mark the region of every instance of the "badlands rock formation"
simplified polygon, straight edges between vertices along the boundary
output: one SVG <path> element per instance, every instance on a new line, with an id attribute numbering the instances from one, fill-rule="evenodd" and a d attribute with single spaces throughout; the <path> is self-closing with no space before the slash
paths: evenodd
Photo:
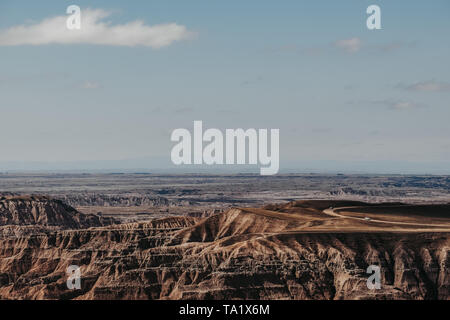
<path id="1" fill-rule="evenodd" d="M 117 222 L 113 219 L 100 217 L 92 214 L 87 215 L 79 212 L 61 201 L 52 199 L 44 196 L 4 196 L 0 197 L 0 235 L 32 233 L 53 230 L 76 229 L 83 229 L 108 225 Z"/>
<path id="2" fill-rule="evenodd" d="M 76 230 L 63 230 L 20 236 L 5 236 L 0 239 L 0 299 L 450 299 L 450 254 L 450 233 L 437 228 L 394 224 L 390 226 L 361 219 L 333 217 L 324 213 L 325 208 L 336 207 L 363 206 L 367 204 L 354 202 L 298 201 L 282 205 L 273 205 L 260 209 L 236 208 L 204 218 L 186 217 L 169 217 L 141 223 L 123 224 Z M 34 223 L 45 221 L 42 225 L 67 220 L 55 212 L 43 220 L 41 210 L 25 209 L 35 217 L 8 217 L 1 221 Z M 378 290 L 368 290 L 366 283 L 368 276 L 366 269 L 372 263 L 381 267 L 382 288 Z M 81 290 L 68 290 L 66 270 L 69 265 L 81 266 Z M 59 208 L 76 215 L 68 225 L 80 226 L 74 222 L 84 220 L 61 203 Z"/>

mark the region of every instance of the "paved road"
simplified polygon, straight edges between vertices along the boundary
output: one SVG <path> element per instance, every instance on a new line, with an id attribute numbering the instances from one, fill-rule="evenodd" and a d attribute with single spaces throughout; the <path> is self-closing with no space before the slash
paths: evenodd
<path id="1" fill-rule="evenodd" d="M 359 220 L 367 222 L 373 222 L 390 224 L 399 225 L 415 226 L 428 227 L 433 227 L 446 228 L 447 226 L 440 225 L 434 224 L 426 224 L 414 223 L 402 222 L 390 221 L 375 219 L 366 220 L 365 218 L 349 216 L 342 215 L 338 213 L 335 212 L 335 210 L 339 210 L 352 209 L 359 208 L 357 207 L 338 207 L 340 208 L 326 209 L 322 212 L 330 216 L 343 218 L 350 219 Z"/>

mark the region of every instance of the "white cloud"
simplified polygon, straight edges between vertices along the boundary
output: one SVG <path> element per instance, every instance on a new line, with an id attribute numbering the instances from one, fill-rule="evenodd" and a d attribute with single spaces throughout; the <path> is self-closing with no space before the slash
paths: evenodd
<path id="1" fill-rule="evenodd" d="M 110 13 L 100 9 L 86 9 L 81 12 L 81 30 L 67 30 L 66 23 L 68 16 L 61 16 L 45 19 L 39 23 L 31 25 L 20 25 L 11 27 L 5 30 L 0 30 L 0 46 L 35 45 L 60 44 L 86 44 L 120 46 L 145 46 L 155 48 L 159 48 L 167 46 L 176 41 L 184 40 L 192 37 L 193 33 L 187 30 L 185 26 L 174 23 L 162 24 L 151 26 L 147 25 L 142 21 L 138 20 L 119 25 L 113 25 L 104 19 L 110 16 Z"/>
<path id="2" fill-rule="evenodd" d="M 406 48 L 413 48 L 418 44 L 415 42 L 398 41 L 394 41 L 392 42 L 386 43 L 373 46 L 373 48 L 385 53 L 394 51 Z"/>
<path id="3" fill-rule="evenodd" d="M 423 81 L 425 82 L 420 82 L 406 87 L 407 90 L 419 92 L 441 92 L 450 91 L 450 84 L 442 82 L 430 81 Z"/>
<path id="4" fill-rule="evenodd" d="M 416 107 L 416 104 L 412 102 L 408 101 L 398 101 L 396 102 L 392 102 L 391 105 L 392 108 L 398 110 L 402 110 L 414 108 Z"/>
<path id="5" fill-rule="evenodd" d="M 87 81 L 83 83 L 82 88 L 85 89 L 96 89 L 100 88 L 100 84 L 97 82 L 89 81 Z"/>
<path id="6" fill-rule="evenodd" d="M 380 104 L 386 106 L 391 109 L 396 110 L 407 110 L 425 107 L 423 104 L 410 101 L 402 100 L 379 100 L 377 101 L 373 101 L 372 103 L 376 104 Z"/>
<path id="7" fill-rule="evenodd" d="M 357 52 L 361 49 L 362 43 L 362 42 L 359 38 L 355 37 L 356 38 L 345 39 L 343 40 L 339 40 L 334 43 L 335 47 L 339 48 L 349 53 L 353 53 Z"/>

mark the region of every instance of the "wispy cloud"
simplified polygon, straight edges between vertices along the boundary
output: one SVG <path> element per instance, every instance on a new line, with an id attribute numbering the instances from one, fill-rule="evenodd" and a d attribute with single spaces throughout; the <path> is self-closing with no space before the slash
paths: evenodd
<path id="1" fill-rule="evenodd" d="M 372 44 L 363 42 L 360 38 L 356 37 L 352 37 L 354 38 L 342 39 L 329 43 L 313 46 L 307 46 L 295 44 L 290 44 L 270 49 L 273 52 L 287 54 L 302 54 L 312 56 L 317 56 L 325 53 L 329 53 L 336 49 L 352 54 L 364 51 L 367 53 L 377 54 L 384 53 L 384 54 L 391 53 L 398 50 L 412 48 L 418 44 L 416 42 L 396 41 L 384 43 Z"/>
<path id="2" fill-rule="evenodd" d="M 242 86 L 245 86 L 258 83 L 262 81 L 263 81 L 263 77 L 260 75 L 255 78 L 246 80 L 241 83 Z"/>
<path id="3" fill-rule="evenodd" d="M 96 89 L 100 88 L 100 84 L 97 82 L 91 81 L 87 81 L 83 83 L 82 88 L 85 89 Z"/>
<path id="4" fill-rule="evenodd" d="M 378 104 L 383 105 L 393 110 L 408 110 L 426 107 L 423 104 L 411 101 L 403 100 L 392 100 L 386 99 L 388 100 L 382 100 L 372 101 L 373 104 Z"/>
<path id="5" fill-rule="evenodd" d="M 183 114 L 190 113 L 194 112 L 195 109 L 192 107 L 180 107 L 178 108 L 177 108 L 173 111 L 177 114 Z"/>
<path id="6" fill-rule="evenodd" d="M 424 81 L 409 85 L 398 85 L 399 88 L 405 89 L 409 91 L 420 92 L 450 92 L 450 84 L 445 82 L 440 82 L 432 80 L 433 81 Z"/>
<path id="7" fill-rule="evenodd" d="M 360 38 L 354 37 L 354 38 L 339 40 L 334 43 L 334 46 L 345 51 L 349 53 L 353 53 L 357 52 L 361 49 L 362 45 L 362 42 Z"/>
<path id="8" fill-rule="evenodd" d="M 414 48 L 417 44 L 416 42 L 398 41 L 394 41 L 388 43 L 376 45 L 373 48 L 385 53 L 392 52 L 397 50 L 410 48 Z"/>
<path id="9" fill-rule="evenodd" d="M 187 30 L 185 26 L 174 23 L 162 24 L 150 26 L 139 20 L 134 21 L 119 25 L 113 25 L 109 22 L 103 20 L 112 14 L 101 9 L 84 9 L 81 14 L 81 30 L 68 30 L 66 27 L 66 21 L 68 16 L 59 16 L 45 19 L 36 24 L 28 25 L 18 25 L 0 31 L 0 46 L 35 45 L 60 44 L 85 44 L 119 46 L 143 46 L 155 48 L 161 48 L 169 45 L 176 41 L 188 39 L 192 37 L 194 33 Z"/>

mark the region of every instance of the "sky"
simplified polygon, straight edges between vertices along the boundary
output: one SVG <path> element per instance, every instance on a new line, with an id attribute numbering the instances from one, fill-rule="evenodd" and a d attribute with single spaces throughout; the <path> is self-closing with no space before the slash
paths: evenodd
<path id="1" fill-rule="evenodd" d="M 280 170 L 350 171 L 400 173 L 450 173 L 450 36 L 450 2 L 446 0 L 420 1 L 347 0 L 343 1 L 260 0 L 194 1 L 81 1 L 43 1 L 1 0 L 0 5 L 0 170 L 41 169 L 160 168 L 170 164 L 171 132 L 178 127 L 192 130 L 194 120 L 202 120 L 205 128 L 280 128 Z M 66 29 L 66 9 L 70 4 L 81 7 L 81 34 Z M 366 8 L 373 3 L 381 7 L 381 30 L 368 30 Z"/>

